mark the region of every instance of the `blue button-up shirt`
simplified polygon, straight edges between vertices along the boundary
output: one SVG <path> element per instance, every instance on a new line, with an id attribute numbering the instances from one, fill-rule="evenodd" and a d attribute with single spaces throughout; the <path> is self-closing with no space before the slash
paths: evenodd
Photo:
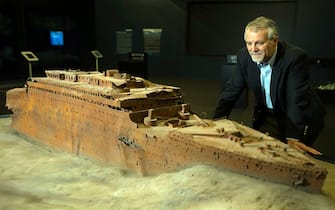
<path id="1" fill-rule="evenodd" d="M 270 91 L 272 70 L 274 62 L 277 52 L 277 47 L 274 54 L 267 63 L 259 63 L 257 64 L 260 70 L 260 76 L 261 86 L 262 86 L 265 97 L 265 101 L 267 106 L 269 109 L 273 109 L 273 105 L 271 100 Z"/>

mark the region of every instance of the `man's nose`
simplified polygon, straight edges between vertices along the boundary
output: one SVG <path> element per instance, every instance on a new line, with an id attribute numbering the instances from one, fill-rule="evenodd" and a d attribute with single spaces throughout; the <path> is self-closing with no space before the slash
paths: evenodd
<path id="1" fill-rule="evenodd" d="M 256 44 L 257 43 L 253 44 L 250 46 L 251 51 L 253 52 L 257 52 L 258 50 L 258 48 Z"/>

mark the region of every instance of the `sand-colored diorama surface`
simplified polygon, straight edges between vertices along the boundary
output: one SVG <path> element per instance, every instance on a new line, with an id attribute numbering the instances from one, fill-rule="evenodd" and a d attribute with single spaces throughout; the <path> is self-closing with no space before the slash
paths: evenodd
<path id="1" fill-rule="evenodd" d="M 13 131 L 10 126 L 11 117 L 0 117 L 0 209 L 12 210 L 23 209 L 43 210 L 54 209 L 70 210 L 117 209 L 230 209 L 236 210 L 241 209 L 292 209 L 296 210 L 303 209 L 309 209 L 314 210 L 319 209 L 328 210 L 335 209 L 335 194 L 334 190 L 335 180 L 335 166 L 329 163 L 321 162 L 327 167 L 328 175 L 321 193 L 311 193 L 285 185 L 273 183 L 205 165 L 199 165 L 171 173 L 165 173 L 155 176 L 142 176 L 114 166 L 95 161 L 86 157 L 53 150 L 43 146 L 34 144 Z"/>

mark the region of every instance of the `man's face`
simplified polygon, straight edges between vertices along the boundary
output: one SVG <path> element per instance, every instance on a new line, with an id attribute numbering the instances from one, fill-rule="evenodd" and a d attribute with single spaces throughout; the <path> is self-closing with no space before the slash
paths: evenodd
<path id="1" fill-rule="evenodd" d="M 266 29 L 262 29 L 264 30 L 257 31 L 257 32 L 249 30 L 246 30 L 244 36 L 247 49 L 253 61 L 259 63 L 267 62 L 272 56 L 274 53 L 278 42 L 278 38 L 273 40 L 268 39 L 268 33 Z"/>

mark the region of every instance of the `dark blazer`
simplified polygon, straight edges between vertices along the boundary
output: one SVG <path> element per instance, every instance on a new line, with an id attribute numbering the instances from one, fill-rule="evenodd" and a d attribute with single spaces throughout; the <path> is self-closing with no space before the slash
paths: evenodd
<path id="1" fill-rule="evenodd" d="M 309 145 L 313 143 L 323 128 L 324 123 L 323 121 L 325 113 L 322 103 L 315 91 L 315 88 L 311 87 L 309 80 L 309 60 L 305 51 L 297 47 L 289 45 L 283 42 L 278 43 L 277 53 L 272 71 L 270 93 L 274 111 L 279 122 L 282 133 L 282 141 L 287 137 L 296 138 Z M 255 109 L 253 121 L 253 128 L 257 129 L 262 122 L 266 108 L 265 102 L 261 87 L 260 78 L 260 71 L 256 63 L 252 61 L 247 49 L 243 48 L 239 52 L 237 56 L 238 60 L 236 70 L 230 84 L 221 95 L 219 102 L 214 114 L 214 118 L 228 117 L 232 109 L 234 104 L 244 89 L 248 87 L 254 94 L 255 98 Z"/>

